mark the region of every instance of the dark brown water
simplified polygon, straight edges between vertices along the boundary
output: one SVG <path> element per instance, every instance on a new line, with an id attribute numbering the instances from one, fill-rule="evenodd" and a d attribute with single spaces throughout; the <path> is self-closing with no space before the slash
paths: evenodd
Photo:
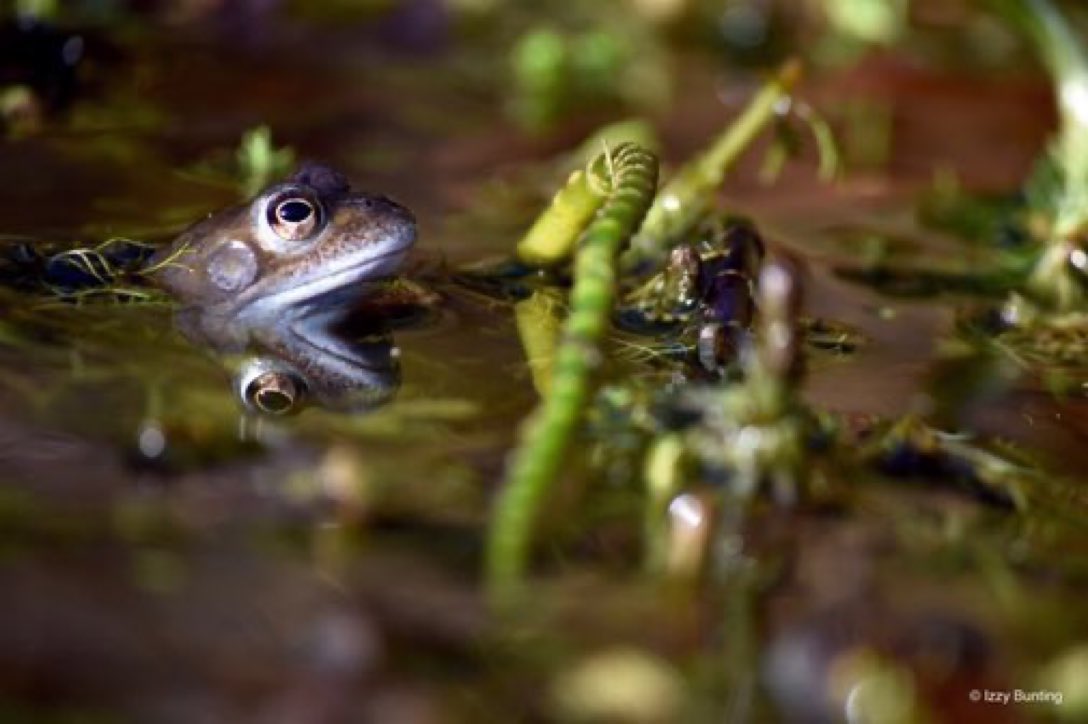
<path id="1" fill-rule="evenodd" d="M 365 416 L 312 409 L 282 421 L 247 417 L 230 390 L 229 364 L 174 332 L 169 305 L 65 304 L 0 289 L 0 721 L 385 722 L 572 720 L 556 691 L 600 656 L 625 652 L 667 684 L 663 714 L 646 708 L 644 721 L 817 721 L 828 690 L 921 669 L 931 675 L 912 684 L 939 721 L 1016 721 L 1054 718 L 1072 710 L 1072 683 L 1063 705 L 972 705 L 968 691 L 1057 688 L 1043 668 L 1088 639 L 1088 496 L 1082 490 L 1088 403 L 1077 393 L 1060 402 L 1025 382 L 965 388 L 982 373 L 970 367 L 951 380 L 940 351 L 964 298 L 893 299 L 834 277 L 833 267 L 856 260 L 863 235 L 900 239 L 904 263 L 956 269 L 979 262 L 959 243 L 918 223 L 914 203 L 939 170 L 953 169 L 969 188 L 1010 190 L 1022 179 L 1052 123 L 1045 87 L 1037 78 L 977 77 L 888 56 L 849 71 L 817 73 L 802 93 L 833 115 L 858 96 L 887 109 L 894 146 L 888 163 L 826 188 L 804 162 L 773 186 L 761 186 L 747 162 L 725 188 L 731 206 L 754 216 L 771 241 L 807 262 L 807 311 L 854 326 L 868 340 L 855 355 L 814 360 L 804 395 L 821 410 L 895 417 L 911 412 L 1008 440 L 1069 479 L 1053 497 L 1065 501 L 1022 516 L 939 486 L 861 481 L 849 509 L 782 511 L 760 506 L 721 542 L 730 552 L 706 584 L 675 592 L 640 573 L 638 486 L 592 494 L 585 509 L 567 506 L 552 517 L 533 604 L 500 620 L 486 605 L 479 579 L 487 513 L 517 426 L 536 401 L 509 305 L 461 290 L 430 324 L 396 331 L 403 383 L 394 402 Z M 172 30 L 136 32 L 112 81 L 37 135 L 0 144 L 0 232 L 32 240 L 92 243 L 116 234 L 159 240 L 240 194 L 225 168 L 242 132 L 263 122 L 302 156 L 334 163 L 362 187 L 387 193 L 416 211 L 424 255 L 457 263 L 506 253 L 552 182 L 546 161 L 595 125 L 588 117 L 535 140 L 521 134 L 501 116 L 500 53 L 457 42 L 421 53 L 380 47 L 372 31 L 272 28 L 240 47 L 215 29 L 196 39 Z M 679 96 L 658 118 L 670 161 L 685 158 L 732 115 L 719 99 L 744 95 L 754 81 L 705 59 L 684 57 Z M 869 649 L 883 652 L 890 672 L 862 659 Z"/>

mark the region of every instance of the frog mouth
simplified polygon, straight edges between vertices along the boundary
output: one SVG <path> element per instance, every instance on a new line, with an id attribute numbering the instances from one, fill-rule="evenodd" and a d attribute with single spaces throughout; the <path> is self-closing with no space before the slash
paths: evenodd
<path id="1" fill-rule="evenodd" d="M 391 277 L 400 266 L 408 252 L 409 246 L 399 246 L 379 255 L 367 254 L 366 258 L 328 273 L 295 282 L 285 289 L 268 293 L 261 289 L 252 289 L 251 300 L 242 302 L 241 314 L 248 316 L 260 316 L 264 314 L 279 314 L 289 310 L 302 310 L 319 305 L 332 307 L 348 299 L 358 298 L 363 290 L 358 287 L 364 282 L 377 281 Z"/>

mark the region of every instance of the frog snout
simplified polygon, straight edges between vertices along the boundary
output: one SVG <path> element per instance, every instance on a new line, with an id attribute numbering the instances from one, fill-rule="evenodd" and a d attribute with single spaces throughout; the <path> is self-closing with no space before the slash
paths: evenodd
<path id="1" fill-rule="evenodd" d="M 399 246 L 407 247 L 413 244 L 416 238 L 416 218 L 407 208 L 384 196 L 368 196 L 362 201 L 363 205 L 369 212 L 382 220 L 382 226 L 392 236 L 396 238 Z"/>

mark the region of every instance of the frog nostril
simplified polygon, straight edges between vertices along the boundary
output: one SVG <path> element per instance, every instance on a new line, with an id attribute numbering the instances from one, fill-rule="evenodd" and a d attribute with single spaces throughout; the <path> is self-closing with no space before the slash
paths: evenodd
<path id="1" fill-rule="evenodd" d="M 375 201 L 383 212 L 395 217 L 406 224 L 415 225 L 415 217 L 407 208 L 388 198 L 384 197 L 377 197 Z"/>

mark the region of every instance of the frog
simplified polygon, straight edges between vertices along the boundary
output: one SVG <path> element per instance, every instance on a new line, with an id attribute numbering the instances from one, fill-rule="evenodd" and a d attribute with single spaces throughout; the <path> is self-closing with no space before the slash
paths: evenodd
<path id="1" fill-rule="evenodd" d="M 305 164 L 283 182 L 272 185 L 249 201 L 213 213 L 184 230 L 171 244 L 152 254 L 144 271 L 150 282 L 169 293 L 183 308 L 199 310 L 202 315 L 243 322 L 280 316 L 303 317 L 309 309 L 328 308 L 362 293 L 368 283 L 391 279 L 404 263 L 417 238 L 416 220 L 408 209 L 384 196 L 354 191 L 344 175 L 326 165 L 313 163 Z"/>
<path id="2" fill-rule="evenodd" d="M 345 176 L 328 166 L 311 163 L 246 202 L 213 213 L 184 230 L 172 243 L 152 253 L 139 273 L 178 302 L 174 327 L 191 342 L 210 349 L 232 373 L 235 395 L 246 414 L 277 416 L 294 413 L 311 404 L 335 410 L 365 412 L 386 404 L 399 387 L 399 369 L 386 320 L 397 317 L 405 305 L 427 303 L 426 291 L 397 277 L 416 241 L 416 222 L 410 210 L 383 196 L 353 191 Z"/>

